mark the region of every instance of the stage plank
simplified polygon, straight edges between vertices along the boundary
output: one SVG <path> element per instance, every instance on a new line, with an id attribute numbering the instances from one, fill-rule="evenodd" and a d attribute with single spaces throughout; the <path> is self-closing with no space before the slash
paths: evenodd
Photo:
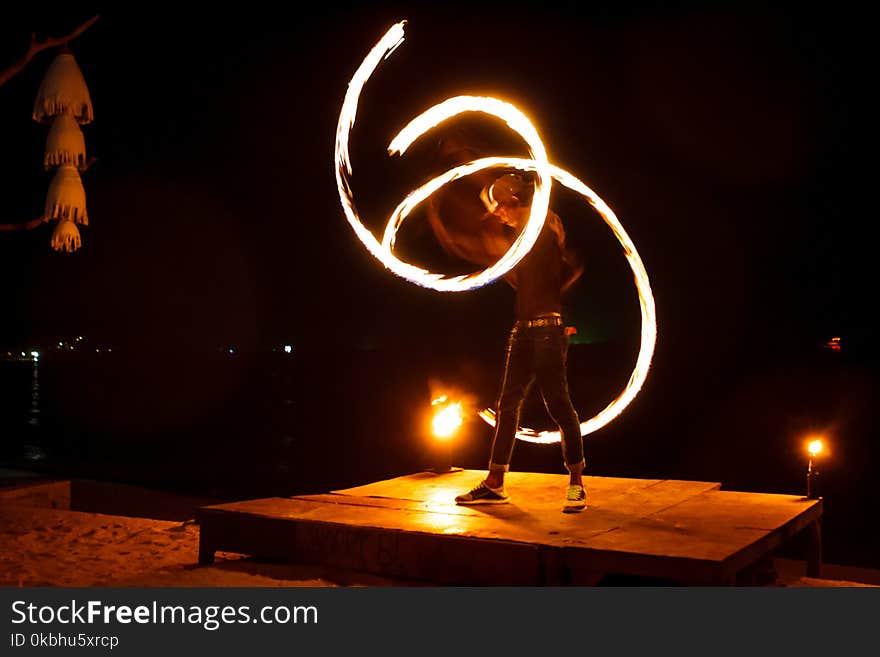
<path id="1" fill-rule="evenodd" d="M 454 584 L 549 584 L 590 582 L 599 574 L 624 574 L 700 584 L 728 583 L 795 534 L 820 520 L 821 501 L 786 495 L 721 491 L 718 482 L 584 477 L 589 496 L 587 509 L 579 514 L 560 513 L 567 475 L 511 472 L 505 482 L 513 501 L 506 505 L 455 506 L 453 497 L 478 482 L 484 472 L 464 470 L 443 473 L 423 472 L 322 494 L 243 501 L 199 508 L 203 561 L 209 561 L 218 549 L 269 558 L 335 565 L 386 575 Z"/>

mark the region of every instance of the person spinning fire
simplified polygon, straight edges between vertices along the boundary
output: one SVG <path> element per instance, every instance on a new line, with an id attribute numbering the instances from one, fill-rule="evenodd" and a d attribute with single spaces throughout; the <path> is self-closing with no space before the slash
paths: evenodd
<path id="1" fill-rule="evenodd" d="M 506 503 L 511 499 L 504 487 L 504 478 L 510 467 L 522 405 L 533 384 L 537 380 L 547 411 L 561 431 L 564 464 L 570 475 L 563 508 L 566 513 L 580 511 L 586 507 L 586 494 L 582 479 L 585 462 L 579 420 L 570 398 L 566 368 L 568 340 L 562 316 L 562 296 L 582 274 L 583 268 L 571 249 L 566 246 L 564 229 L 558 215 L 549 210 L 544 225 L 532 249 L 503 279 L 515 290 L 515 322 L 510 332 L 487 475 L 477 486 L 455 498 L 456 503 L 464 505 Z M 452 254 L 470 262 L 485 266 L 492 264 L 510 248 L 528 220 L 534 186 L 523 174 L 507 173 L 484 185 L 478 195 L 485 210 L 474 230 L 453 233 L 440 218 L 439 205 L 432 203 L 428 209 L 429 222 L 441 245 Z"/>

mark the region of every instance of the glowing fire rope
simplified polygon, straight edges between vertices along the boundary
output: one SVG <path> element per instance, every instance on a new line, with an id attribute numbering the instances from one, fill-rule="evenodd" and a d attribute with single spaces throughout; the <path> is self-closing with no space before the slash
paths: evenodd
<path id="1" fill-rule="evenodd" d="M 438 124 L 463 112 L 477 111 L 493 115 L 503 120 L 526 141 L 538 175 L 530 215 L 525 228 L 506 254 L 492 266 L 480 272 L 463 276 L 449 277 L 422 269 L 400 260 L 386 247 L 380 244 L 359 220 L 353 200 L 349 182 L 352 172 L 348 144 L 350 131 L 355 122 L 358 100 L 364 85 L 383 57 L 390 55 L 402 42 L 404 21 L 392 27 L 368 54 L 350 82 L 341 110 L 337 128 L 335 154 L 337 186 L 346 218 L 365 247 L 392 272 L 413 283 L 440 291 L 465 291 L 489 284 L 512 269 L 530 250 L 540 234 L 548 210 L 551 181 L 549 165 L 543 144 L 528 118 L 511 104 L 493 98 L 462 96 L 449 99 L 433 107 L 408 124 L 389 145 L 389 154 L 403 153 L 414 140 Z M 455 177 L 441 176 L 447 183 L 465 173 Z M 445 183 L 440 182 L 430 190 L 435 190 Z M 424 193 L 419 200 L 428 197 L 429 191 Z M 410 207 L 414 207 L 419 201 L 414 199 Z"/>
<path id="2" fill-rule="evenodd" d="M 358 100 L 363 87 L 383 57 L 387 58 L 402 42 L 404 21 L 393 26 L 368 54 L 349 84 L 338 122 L 335 153 L 337 186 L 346 217 L 358 237 L 370 252 L 394 273 L 416 284 L 440 291 L 465 291 L 493 282 L 514 267 L 533 246 L 540 232 L 548 210 L 552 178 L 585 197 L 612 230 L 622 247 L 635 279 L 641 309 L 641 334 L 640 349 L 635 367 L 624 390 L 607 406 L 594 417 L 580 424 L 581 435 L 585 436 L 599 429 L 618 416 L 639 392 L 647 376 L 656 340 L 656 318 L 654 301 L 646 271 L 633 243 L 609 206 L 585 184 L 567 171 L 549 164 L 543 144 L 529 120 L 514 106 L 494 98 L 459 96 L 434 106 L 409 123 L 389 144 L 389 154 L 403 154 L 416 139 L 440 123 L 463 112 L 478 111 L 499 117 L 524 139 L 529 148 L 530 158 L 500 157 L 483 158 L 449 170 L 413 191 L 397 207 L 388 219 L 381 244 L 359 221 L 349 182 L 352 173 L 348 147 L 349 133 L 354 124 Z M 428 271 L 399 260 L 392 252 L 399 227 L 414 208 L 447 183 L 487 168 L 504 166 L 538 173 L 528 224 L 506 254 L 492 266 L 474 274 L 452 277 Z M 540 443 L 554 443 L 562 440 L 559 432 L 519 428 L 517 439 Z M 485 408 L 479 416 L 491 425 L 495 426 L 495 411 Z"/>

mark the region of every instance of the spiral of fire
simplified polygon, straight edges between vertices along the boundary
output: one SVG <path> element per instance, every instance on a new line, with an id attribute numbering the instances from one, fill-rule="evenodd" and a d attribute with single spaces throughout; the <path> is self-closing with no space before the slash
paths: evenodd
<path id="1" fill-rule="evenodd" d="M 372 255 L 395 274 L 417 285 L 444 292 L 472 290 L 493 282 L 517 265 L 533 246 L 541 231 L 548 210 L 551 185 L 554 179 L 584 197 L 610 228 L 621 245 L 634 277 L 641 311 L 640 349 L 635 366 L 624 389 L 604 408 L 592 418 L 580 423 L 581 435 L 585 436 L 600 429 L 620 414 L 636 396 L 645 382 L 655 347 L 657 331 L 655 305 L 646 270 L 632 241 L 609 206 L 589 187 L 573 175 L 549 162 L 543 142 L 529 119 L 512 104 L 492 97 L 457 96 L 433 106 L 408 123 L 391 141 L 388 148 L 389 155 L 404 153 L 411 144 L 437 125 L 464 112 L 482 112 L 499 118 L 524 139 L 528 147 L 530 158 L 498 157 L 482 158 L 446 171 L 410 193 L 390 215 L 380 243 L 360 220 L 354 203 L 351 184 L 352 168 L 349 151 L 349 137 L 356 118 L 358 102 L 364 86 L 382 60 L 390 56 L 404 40 L 404 20 L 390 28 L 366 56 L 349 83 L 338 120 L 335 147 L 335 171 L 340 201 L 346 218 L 356 235 Z M 397 232 L 412 210 L 443 186 L 455 180 L 490 167 L 505 167 L 534 172 L 536 176 L 535 190 L 528 220 L 523 230 L 505 254 L 493 266 L 470 274 L 450 277 L 418 267 L 397 258 L 393 252 Z M 519 427 L 517 439 L 539 443 L 555 443 L 561 440 L 560 432 Z M 480 417 L 491 425 L 495 425 L 495 411 L 488 407 L 479 412 Z"/>

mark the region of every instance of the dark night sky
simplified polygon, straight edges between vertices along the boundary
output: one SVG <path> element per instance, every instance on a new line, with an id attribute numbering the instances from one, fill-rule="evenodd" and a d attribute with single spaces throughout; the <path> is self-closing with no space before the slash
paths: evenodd
<path id="1" fill-rule="evenodd" d="M 375 228 L 403 195 L 432 171 L 418 156 L 391 161 L 382 151 L 395 128 L 432 103 L 459 93 L 493 93 L 515 101 L 536 121 L 552 160 L 580 176 L 614 208 L 641 252 L 657 298 L 661 348 L 673 359 L 732 358 L 758 344 L 819 343 L 838 333 L 853 344 L 867 341 L 862 191 L 864 184 L 855 117 L 867 79 L 860 18 L 847 11 L 784 10 L 734 3 L 660 9 L 629 3 L 591 10 L 506 3 L 479 10 L 463 3 L 414 9 L 398 4 L 327 5 L 321 14 L 290 18 L 258 5 L 240 13 L 109 10 L 72 47 L 94 98 L 95 122 L 84 129 L 87 147 L 98 162 L 84 174 L 91 224 L 76 255 L 56 254 L 49 249 L 50 228 L 0 235 L 0 264 L 6 285 L 0 342 L 82 332 L 116 342 L 153 340 L 192 346 L 232 343 L 257 346 L 283 340 L 318 341 L 327 329 L 314 318 L 329 317 L 332 341 L 376 341 L 458 335 L 462 320 L 493 336 L 510 321 L 509 291 L 501 284 L 453 298 L 413 287 L 381 269 L 363 250 L 344 220 L 336 195 L 332 157 L 335 126 L 346 83 L 368 49 L 394 21 L 409 18 L 408 39 L 367 85 L 352 141 L 356 200 Z M 633 335 L 637 311 L 629 272 L 612 236 L 585 204 L 558 191 L 554 200 L 589 268 L 568 303 L 583 332 L 598 341 Z M 52 55 L 45 53 L 0 90 L 4 223 L 37 217 L 50 179 L 40 168 L 46 128 L 29 120 L 33 97 Z M 41 11 L 4 21 L 0 41 L 2 64 L 23 52 L 28 32 L 59 34 L 93 14 L 85 3 L 52 17 Z"/>

